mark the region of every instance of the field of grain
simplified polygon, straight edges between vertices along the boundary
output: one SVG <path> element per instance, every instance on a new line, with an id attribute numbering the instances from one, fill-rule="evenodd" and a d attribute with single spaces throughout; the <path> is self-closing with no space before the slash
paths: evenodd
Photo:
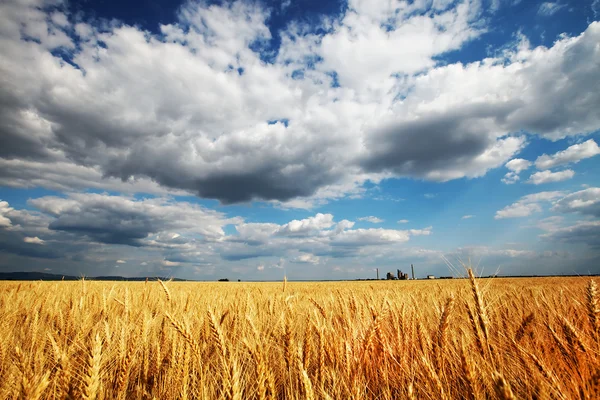
<path id="1" fill-rule="evenodd" d="M 0 399 L 127 399 L 269 399 L 421 399 L 600 398 L 599 318 L 600 310 L 596 285 L 587 278 L 541 278 L 426 281 L 396 281 L 320 283 L 277 283 L 91 282 L 0 282 Z"/>

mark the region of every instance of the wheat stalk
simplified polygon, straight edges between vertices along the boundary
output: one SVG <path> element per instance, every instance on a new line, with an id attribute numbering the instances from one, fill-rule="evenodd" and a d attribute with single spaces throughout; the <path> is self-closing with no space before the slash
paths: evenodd
<path id="1" fill-rule="evenodd" d="M 98 333 L 96 334 L 89 354 L 87 368 L 83 378 L 84 386 L 83 386 L 81 395 L 84 400 L 93 400 L 97 398 L 100 389 L 101 379 L 100 374 L 102 354 L 102 342 Z"/>

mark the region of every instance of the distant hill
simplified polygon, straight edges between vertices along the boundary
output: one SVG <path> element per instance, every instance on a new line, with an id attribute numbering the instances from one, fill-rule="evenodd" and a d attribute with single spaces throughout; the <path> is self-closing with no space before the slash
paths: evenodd
<path id="1" fill-rule="evenodd" d="M 81 277 L 76 276 L 52 274 L 41 272 L 9 272 L 7 273 L 0 273 L 0 280 L 17 281 L 32 281 L 36 280 L 51 281 L 72 281 L 81 279 Z M 146 279 L 153 281 L 160 279 L 165 281 L 171 279 L 166 277 L 133 277 L 111 276 L 86 277 L 84 278 L 87 280 L 114 281 L 145 281 Z M 174 278 L 173 281 L 188 281 L 184 279 Z"/>

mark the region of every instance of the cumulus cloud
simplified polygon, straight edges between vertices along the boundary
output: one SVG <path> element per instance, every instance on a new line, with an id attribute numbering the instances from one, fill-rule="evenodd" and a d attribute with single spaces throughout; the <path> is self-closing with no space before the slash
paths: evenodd
<path id="1" fill-rule="evenodd" d="M 548 191 L 546 192 L 541 192 L 524 196 L 516 202 L 496 212 L 495 219 L 516 218 L 525 217 L 537 212 L 541 212 L 542 210 L 540 203 L 544 202 L 548 202 L 564 196 L 565 193 L 560 191 Z"/>
<path id="2" fill-rule="evenodd" d="M 540 205 L 536 203 L 525 203 L 517 202 L 500 210 L 496 212 L 495 219 L 514 218 L 523 217 L 528 216 L 535 212 L 539 212 L 542 210 Z"/>
<path id="3" fill-rule="evenodd" d="M 464 220 L 466 219 L 470 219 L 475 217 L 475 215 L 465 215 L 460 218 Z"/>
<path id="4" fill-rule="evenodd" d="M 520 176 L 517 173 L 513 172 L 509 172 L 505 174 L 505 175 L 501 180 L 503 183 L 508 184 L 513 184 L 519 181 L 520 180 Z"/>
<path id="5" fill-rule="evenodd" d="M 516 158 L 511 160 L 505 164 L 505 167 L 511 171 L 517 173 L 519 173 L 529 168 L 532 164 L 530 161 L 523 159 L 519 158 Z"/>
<path id="6" fill-rule="evenodd" d="M 358 218 L 359 221 L 364 221 L 376 224 L 384 222 L 384 220 L 374 216 L 368 216 L 364 217 Z"/>
<path id="7" fill-rule="evenodd" d="M 504 177 L 500 180 L 506 184 L 514 184 L 520 180 L 519 173 L 529 168 L 533 164 L 529 161 L 524 159 L 519 158 L 515 158 L 506 163 L 505 167 L 511 171 L 506 173 Z"/>
<path id="8" fill-rule="evenodd" d="M 290 252 L 300 252 L 304 254 L 312 254 L 320 260 L 324 257 L 330 257 L 334 258 L 356 256 L 372 249 L 389 246 L 409 241 L 412 236 L 431 235 L 432 227 L 421 229 L 398 230 L 378 228 L 360 229 L 353 229 L 354 221 L 343 220 L 333 223 L 333 217 L 329 213 L 326 217 L 317 215 L 303 220 L 295 221 L 294 226 L 305 226 L 317 220 L 327 220 L 327 224 L 319 224 L 318 228 L 305 230 L 300 234 L 288 234 L 289 223 L 280 225 L 271 223 L 242 223 L 236 225 L 237 234 L 228 236 L 218 244 L 220 253 L 227 260 L 239 260 L 267 256 L 276 256 L 283 257 L 287 255 L 295 262 L 303 262 L 299 255 L 289 255 Z"/>
<path id="9" fill-rule="evenodd" d="M 13 209 L 10 207 L 8 202 L 4 201 L 0 201 L 0 227 L 5 227 L 3 228 L 10 227 L 12 224 L 10 218 L 9 218 L 4 214 L 9 214 L 7 213 Z"/>
<path id="10" fill-rule="evenodd" d="M 329 228 L 333 225 L 333 214 L 325 214 L 319 213 L 312 217 L 301 220 L 294 220 L 278 228 L 276 232 L 277 234 L 286 235 L 303 235 L 313 231 L 317 231 Z"/>
<path id="11" fill-rule="evenodd" d="M 398 220 L 397 223 L 401 224 L 405 224 L 409 222 L 409 220 L 405 219 L 400 219 L 402 220 Z"/>
<path id="12" fill-rule="evenodd" d="M 74 20 L 62 5 L 37 1 L 1 3 L 0 50 L 4 57 L 0 67 L 0 133 L 4 140 L 0 155 L 0 184 L 21 187 L 42 186 L 59 190 L 92 188 L 136 193 L 185 192 L 230 203 L 259 199 L 310 207 L 313 195 L 321 201 L 359 192 L 363 183 L 394 176 L 440 181 L 478 177 L 512 159 L 526 144 L 525 137 L 514 132 L 527 132 L 551 139 L 592 132 L 600 127 L 600 116 L 595 112 L 600 96 L 588 83 L 600 81 L 599 55 L 600 23 L 592 23 L 581 36 L 560 38 L 550 49 L 521 47 L 502 56 L 468 64 L 441 64 L 437 60 L 446 53 L 457 50 L 483 33 L 480 1 L 395 3 L 351 1 L 340 17 L 324 19 L 317 28 L 295 21 L 280 32 L 281 47 L 267 50 L 266 43 L 273 38 L 266 23 L 272 10 L 258 4 L 238 1 L 221 5 L 187 1 L 180 9 L 175 22 L 160 26 L 160 36 L 118 23 L 100 25 L 79 14 Z M 68 49 L 69 60 L 61 59 L 59 48 Z"/>
<path id="13" fill-rule="evenodd" d="M 320 258 L 312 254 L 306 253 L 302 254 L 300 254 L 300 255 L 291 259 L 291 262 L 293 263 L 314 264 L 312 265 L 319 264 L 319 262 Z"/>
<path id="14" fill-rule="evenodd" d="M 546 171 L 540 171 L 533 174 L 529 178 L 528 182 L 536 185 L 547 183 L 558 182 L 567 180 L 572 178 L 576 173 L 572 170 L 569 169 L 561 171 L 556 172 Z"/>
<path id="15" fill-rule="evenodd" d="M 571 163 L 577 163 L 583 159 L 589 158 L 600 154 L 600 148 L 592 138 L 582 143 L 573 145 L 564 150 L 551 155 L 544 154 L 538 157 L 535 162 L 536 168 L 543 170 L 550 169 L 559 166 Z"/>

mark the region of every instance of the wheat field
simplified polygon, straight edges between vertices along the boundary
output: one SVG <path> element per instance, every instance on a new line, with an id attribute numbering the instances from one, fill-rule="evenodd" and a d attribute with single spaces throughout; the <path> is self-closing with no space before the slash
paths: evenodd
<path id="1" fill-rule="evenodd" d="M 597 285 L 588 278 L 477 279 L 473 278 L 438 281 L 400 281 L 283 283 L 96 282 L 0 282 L 0 399 L 355 399 L 543 399 L 600 398 L 599 313 Z"/>

